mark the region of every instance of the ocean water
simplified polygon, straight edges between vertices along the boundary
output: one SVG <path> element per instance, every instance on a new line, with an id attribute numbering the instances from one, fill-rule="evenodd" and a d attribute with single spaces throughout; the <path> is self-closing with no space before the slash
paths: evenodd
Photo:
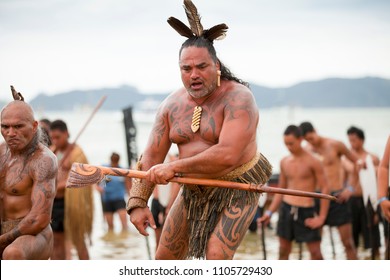
<path id="1" fill-rule="evenodd" d="M 311 109 L 292 107 L 280 107 L 282 108 L 260 109 L 260 121 L 258 129 L 258 139 L 259 149 L 270 161 L 274 167 L 275 172 L 279 172 L 279 162 L 288 152 L 283 143 L 282 134 L 287 125 L 294 124 L 298 125 L 303 121 L 311 121 L 320 135 L 326 136 L 343 141 L 348 146 L 346 131 L 352 124 L 363 129 L 366 135 L 366 149 L 380 157 L 382 156 L 387 139 L 390 134 L 390 108 L 351 108 Z M 98 193 L 95 193 L 95 211 L 93 237 L 90 252 L 92 259 L 149 259 L 149 252 L 152 257 L 155 247 L 154 233 L 150 230 L 150 237 L 146 238 L 138 234 L 133 226 L 129 225 L 130 231 L 127 236 L 120 236 L 119 231 L 119 220 L 115 216 L 115 229 L 118 234 L 111 236 L 105 236 L 106 228 L 104 221 Z M 107 162 L 111 153 L 115 151 L 122 155 L 121 165 L 126 167 L 127 163 L 123 116 L 121 111 L 99 111 L 92 120 L 78 140 L 78 144 L 84 149 L 90 163 L 99 165 Z M 47 118 L 51 120 L 62 119 L 67 123 L 70 133 L 70 141 L 73 141 L 88 118 L 92 110 L 57 112 L 50 111 L 44 112 L 36 111 L 36 119 Z M 322 248 L 325 259 L 346 259 L 336 230 L 324 227 Z M 263 259 L 259 232 L 254 233 L 248 233 L 236 254 L 235 259 Z M 137 130 L 137 147 L 140 154 L 145 147 L 152 127 L 154 115 L 149 113 L 135 112 L 134 119 Z M 266 235 L 267 259 L 277 259 L 278 249 L 278 241 L 274 230 L 266 229 Z M 298 259 L 300 254 L 298 245 L 294 247 L 291 259 Z M 363 258 L 370 256 L 368 252 L 359 247 L 359 256 Z M 303 260 L 309 258 L 307 251 L 303 245 L 302 256 Z M 274 215 L 272 222 L 275 228 L 277 219 Z M 335 245 L 333 251 L 330 235 Z M 172 152 L 176 152 L 176 148 L 172 146 Z"/>
<path id="2" fill-rule="evenodd" d="M 319 134 L 342 141 L 348 146 L 346 131 L 352 124 L 363 129 L 366 135 L 366 141 L 365 145 L 367 150 L 381 157 L 383 153 L 387 138 L 390 134 L 390 108 L 359 108 L 311 109 L 283 107 L 279 108 L 265 109 L 260 110 L 260 120 L 258 128 L 258 142 L 260 151 L 270 160 L 277 173 L 280 159 L 289 153 L 284 145 L 282 136 L 285 128 L 292 123 L 298 125 L 304 121 L 311 121 Z M 122 155 L 122 165 L 127 165 L 126 148 L 122 111 L 98 111 L 79 138 L 78 143 L 84 150 L 90 162 L 94 164 L 100 164 L 107 161 L 112 151 L 116 151 Z M 46 117 L 51 120 L 62 119 L 67 123 L 70 133 L 70 142 L 76 137 L 92 111 L 84 110 L 85 111 L 46 112 L 36 111 L 37 119 Z M 137 131 L 137 147 L 140 154 L 144 150 L 154 119 L 154 115 L 136 111 L 133 115 Z M 177 151 L 173 145 L 172 152 Z"/>

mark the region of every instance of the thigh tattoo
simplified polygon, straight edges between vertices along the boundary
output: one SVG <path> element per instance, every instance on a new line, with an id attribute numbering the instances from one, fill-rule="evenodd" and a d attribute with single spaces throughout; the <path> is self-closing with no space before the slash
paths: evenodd
<path id="1" fill-rule="evenodd" d="M 231 251 L 235 252 L 244 237 L 249 226 L 252 221 L 257 209 L 257 203 L 247 204 L 242 203 L 244 202 L 238 202 L 237 204 L 231 207 L 224 210 L 218 223 L 214 231 L 215 236 Z"/>
<path id="2" fill-rule="evenodd" d="M 172 208 L 166 219 L 164 224 L 162 236 L 160 240 L 161 246 L 163 246 L 170 251 L 170 253 L 178 259 L 185 258 L 188 246 L 188 237 L 186 217 L 183 204 L 178 201 L 179 203 Z"/>

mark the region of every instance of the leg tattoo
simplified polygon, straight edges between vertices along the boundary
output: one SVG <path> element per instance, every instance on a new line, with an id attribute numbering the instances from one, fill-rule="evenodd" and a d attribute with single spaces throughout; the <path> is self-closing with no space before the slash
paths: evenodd
<path id="1" fill-rule="evenodd" d="M 220 219 L 208 241 L 207 250 L 207 259 L 232 259 L 237 249 L 246 233 L 249 226 L 252 221 L 257 209 L 257 203 L 245 204 L 242 202 L 238 202 L 235 206 L 225 209 L 221 215 Z"/>
<path id="2" fill-rule="evenodd" d="M 188 247 L 188 233 L 185 208 L 183 204 L 183 199 L 180 192 L 177 197 L 165 221 L 159 245 L 156 254 L 156 259 L 185 259 L 187 255 Z"/>

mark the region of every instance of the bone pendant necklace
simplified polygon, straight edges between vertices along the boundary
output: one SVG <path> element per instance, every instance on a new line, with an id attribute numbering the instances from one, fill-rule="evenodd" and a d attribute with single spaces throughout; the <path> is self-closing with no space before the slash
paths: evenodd
<path id="1" fill-rule="evenodd" d="M 196 105 L 194 108 L 191 125 L 191 129 L 193 133 L 195 133 L 199 130 L 200 126 L 200 123 L 203 109 L 201 106 L 212 94 L 211 92 L 204 101 L 199 104 L 195 101 L 193 97 L 190 95 L 194 102 L 197 103 L 197 107 Z"/>
<path id="2" fill-rule="evenodd" d="M 202 107 L 200 106 L 195 106 L 194 109 L 192 119 L 191 128 L 193 132 L 194 133 L 195 133 L 199 130 L 200 126 L 200 122 L 202 111 Z"/>

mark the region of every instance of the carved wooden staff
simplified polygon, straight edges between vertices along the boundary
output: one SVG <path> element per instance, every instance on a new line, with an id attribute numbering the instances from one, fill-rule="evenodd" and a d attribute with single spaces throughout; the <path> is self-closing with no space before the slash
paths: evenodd
<path id="1" fill-rule="evenodd" d="M 83 187 L 103 181 L 106 175 L 118 176 L 145 179 L 146 177 L 146 172 L 144 171 L 133 170 L 129 169 L 115 168 L 78 163 L 73 163 L 68 178 L 66 187 L 71 188 Z M 274 193 L 296 196 L 301 196 L 331 200 L 336 201 L 336 197 L 330 195 L 312 192 L 302 191 L 280 188 L 271 187 L 263 185 L 248 184 L 235 182 L 211 179 L 206 179 L 183 177 L 174 177 L 168 181 L 186 184 L 199 185 L 211 187 L 218 187 L 249 191 L 263 193 L 261 192 Z"/>
<path id="2" fill-rule="evenodd" d="M 84 131 L 94 116 L 106 100 L 107 96 L 102 96 L 98 103 L 95 107 L 91 114 L 87 120 L 84 125 L 79 132 L 71 145 L 74 146 L 75 146 L 77 142 L 81 135 Z M 73 147 L 70 148 L 72 149 L 68 149 L 58 164 L 59 169 L 63 164 L 65 161 L 70 155 L 73 150 Z"/>

